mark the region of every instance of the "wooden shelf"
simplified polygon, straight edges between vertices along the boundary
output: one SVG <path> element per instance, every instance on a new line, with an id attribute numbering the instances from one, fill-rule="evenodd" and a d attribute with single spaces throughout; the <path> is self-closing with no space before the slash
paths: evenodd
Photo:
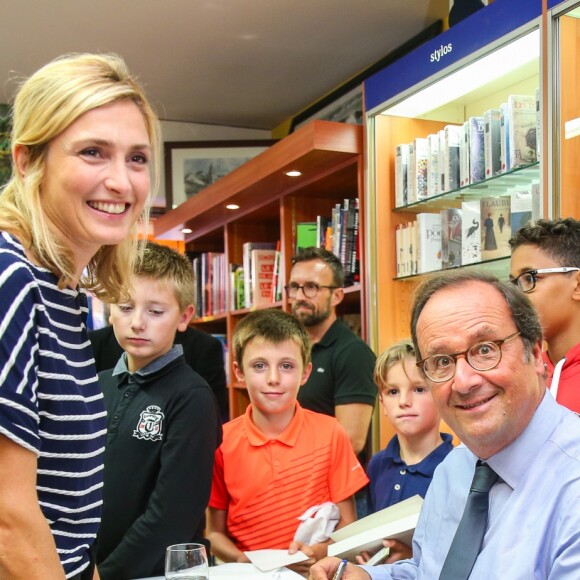
<path id="1" fill-rule="evenodd" d="M 194 232 L 185 239 L 187 243 L 225 224 L 250 214 L 258 220 L 261 211 L 267 211 L 268 203 L 292 193 L 306 195 L 314 191 L 317 195 L 337 197 L 344 185 L 339 172 L 342 167 L 356 161 L 362 153 L 362 126 L 314 120 L 211 185 L 176 208 L 155 220 L 154 227 L 155 238 L 176 227 L 188 227 Z M 288 177 L 284 172 L 295 170 L 302 171 L 301 177 Z M 240 210 L 228 210 L 225 206 L 233 203 L 240 205 Z"/>
<path id="2" fill-rule="evenodd" d="M 215 252 L 224 253 L 226 264 L 243 264 L 243 244 L 247 242 L 279 242 L 282 255 L 280 276 L 286 282 L 295 248 L 297 223 L 315 220 L 317 215 L 330 216 L 333 207 L 347 198 L 357 198 L 359 202 L 359 232 L 362 239 L 364 229 L 363 126 L 315 120 L 272 146 L 154 222 L 154 233 L 156 237 L 176 228 L 189 227 L 193 233 L 186 235 L 186 251 L 194 253 Z M 255 308 L 229 310 L 230 302 L 226 299 L 227 313 L 195 319 L 191 324 L 205 331 L 226 335 L 229 345 L 238 322 Z M 230 367 L 229 399 L 231 418 L 237 417 L 244 412 L 249 401 L 246 389 L 235 381 L 235 375 Z M 360 319 L 363 296 L 360 285 L 345 289 L 345 299 L 338 309 L 339 315 Z M 281 301 L 257 307 L 290 310 L 289 303 L 284 296 Z M 302 173 L 300 177 L 288 177 L 285 172 L 296 169 Z M 364 256 L 360 255 L 361 280 L 364 280 Z M 224 206 L 236 203 L 240 210 L 229 210 Z M 230 296 L 229 279 L 226 288 L 226 296 Z"/>

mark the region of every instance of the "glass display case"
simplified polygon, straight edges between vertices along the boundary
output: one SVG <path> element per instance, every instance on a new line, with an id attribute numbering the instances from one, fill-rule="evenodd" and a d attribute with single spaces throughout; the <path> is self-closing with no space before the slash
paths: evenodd
<path id="1" fill-rule="evenodd" d="M 421 237 L 418 214 L 431 214 L 443 220 L 447 210 L 460 211 L 469 207 L 479 208 L 477 216 L 469 215 L 469 224 L 487 233 L 490 218 L 482 201 L 509 197 L 513 209 L 515 196 L 524 191 L 530 204 L 530 220 L 546 213 L 542 173 L 541 126 L 543 79 L 541 67 L 541 2 L 537 0 L 497 0 L 368 79 L 365 83 L 367 158 L 367 216 L 366 221 L 368 316 L 367 325 L 370 344 L 379 353 L 395 341 L 410 334 L 410 302 L 413 290 L 426 271 L 443 267 L 429 263 L 418 266 L 427 244 Z M 508 214 L 495 216 L 496 237 L 503 237 L 508 250 L 504 257 L 485 251 L 482 236 L 479 257 L 468 261 L 470 267 L 484 268 L 503 278 L 508 276 L 510 227 L 516 220 L 508 204 Z M 498 138 L 492 135 L 492 126 L 499 126 L 494 111 L 501 111 L 501 121 L 509 116 L 520 107 L 519 98 L 525 96 L 534 122 L 522 134 L 505 131 L 508 141 L 511 134 L 512 146 L 502 143 L 501 155 L 491 148 Z M 485 152 L 471 150 L 471 162 L 457 157 L 469 150 L 465 136 L 486 131 Z M 463 267 L 468 260 L 460 261 L 447 246 L 440 246 L 443 265 Z M 411 269 L 400 271 L 401 251 L 410 256 Z M 475 161 L 490 154 L 477 177 L 468 167 L 475 168 Z M 442 223 L 438 232 L 451 243 L 451 225 Z M 381 445 L 391 437 L 392 430 L 384 423 L 381 427 Z M 401 146 L 407 146 L 410 152 L 405 173 Z M 457 132 L 464 148 L 456 148 L 450 134 Z M 521 153 L 518 143 L 525 137 L 525 148 L 534 150 L 529 155 Z M 478 119 L 477 130 L 468 128 L 472 119 Z M 427 141 L 427 153 L 420 155 L 423 141 Z M 407 187 L 402 186 L 402 175 L 407 175 Z M 512 121 L 514 132 L 520 121 Z"/>

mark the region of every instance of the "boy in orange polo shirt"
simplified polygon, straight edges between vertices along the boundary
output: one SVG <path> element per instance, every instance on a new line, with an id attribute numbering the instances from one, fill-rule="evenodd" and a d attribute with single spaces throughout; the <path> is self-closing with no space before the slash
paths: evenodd
<path id="1" fill-rule="evenodd" d="M 309 338 L 301 323 L 289 314 L 274 309 L 252 312 L 238 324 L 233 338 L 234 368 L 237 378 L 248 390 L 251 403 L 244 415 L 224 425 L 223 442 L 216 452 L 212 489 L 209 505 L 208 537 L 214 554 L 224 562 L 249 562 L 243 552 L 258 549 L 300 549 L 311 559 L 292 568 L 304 574 L 312 563 L 326 555 L 327 542 L 307 546 L 292 541 L 301 515 L 310 507 L 329 501 L 337 504 L 340 514 L 337 529 L 357 519 L 353 494 L 364 486 L 368 480 L 352 449 L 348 436 L 335 418 L 305 410 L 296 401 L 298 389 L 307 379 L 311 371 Z"/>

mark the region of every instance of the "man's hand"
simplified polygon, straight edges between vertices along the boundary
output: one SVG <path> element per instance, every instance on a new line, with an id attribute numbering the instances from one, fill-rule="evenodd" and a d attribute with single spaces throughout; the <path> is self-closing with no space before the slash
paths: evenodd
<path id="1" fill-rule="evenodd" d="M 337 569 L 341 561 L 341 558 L 329 557 L 321 560 L 311 567 L 309 579 L 312 580 L 331 580 Z M 361 568 L 349 562 L 343 572 L 342 580 L 369 580 L 370 576 Z"/>

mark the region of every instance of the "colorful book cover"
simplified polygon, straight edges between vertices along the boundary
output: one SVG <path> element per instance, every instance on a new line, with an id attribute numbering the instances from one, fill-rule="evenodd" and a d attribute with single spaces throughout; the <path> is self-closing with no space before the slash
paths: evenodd
<path id="1" fill-rule="evenodd" d="M 273 242 L 245 242 L 242 247 L 244 282 L 244 307 L 249 308 L 253 305 L 252 288 L 251 276 L 252 272 L 252 250 L 261 249 L 275 250 L 277 244 Z"/>
<path id="2" fill-rule="evenodd" d="M 532 222 L 532 192 L 531 188 L 512 191 L 510 195 L 511 199 L 511 228 L 512 236 L 516 234 L 519 229 Z"/>
<path id="3" fill-rule="evenodd" d="M 413 173 L 415 177 L 414 188 L 416 197 L 415 202 L 424 199 L 428 196 L 428 170 L 429 148 L 429 143 L 427 138 L 416 138 L 413 143 L 414 145 L 414 161 L 415 165 Z"/>
<path id="4" fill-rule="evenodd" d="M 501 151 L 500 128 L 500 113 L 499 109 L 490 109 L 485 112 L 483 116 L 484 120 L 484 149 L 485 171 L 485 178 L 491 178 L 501 173 Z"/>
<path id="5" fill-rule="evenodd" d="M 535 96 L 525 95 L 510 95 L 508 99 L 510 115 L 510 124 L 509 128 L 510 144 L 510 164 L 511 168 L 529 164 L 536 162 L 537 158 L 537 140 L 536 138 L 537 126 L 536 100 Z"/>
<path id="6" fill-rule="evenodd" d="M 484 121 L 483 117 L 470 117 L 469 121 L 469 151 L 468 155 L 469 161 L 469 184 L 476 183 L 485 179 L 484 136 Z"/>
<path id="7" fill-rule="evenodd" d="M 480 200 L 481 228 L 481 256 L 482 260 L 489 260 L 507 256 L 511 254 L 509 243 L 511 236 L 511 200 L 509 195 L 497 197 L 485 197 Z"/>
<path id="8" fill-rule="evenodd" d="M 300 222 L 296 224 L 296 253 L 298 253 L 302 250 L 309 247 L 316 246 L 318 241 L 317 237 L 318 235 L 317 222 Z"/>
<path id="9" fill-rule="evenodd" d="M 419 213 L 417 216 L 417 231 L 418 235 L 417 254 L 418 267 L 417 268 L 419 274 L 434 271 L 441 269 L 441 215 L 430 213 Z"/>
<path id="10" fill-rule="evenodd" d="M 472 201 L 462 202 L 461 208 L 462 214 L 462 265 L 472 264 L 481 261 L 481 243 L 480 226 L 481 222 L 480 213 L 480 201 Z"/>
<path id="11" fill-rule="evenodd" d="M 442 262 L 442 268 L 453 268 L 461 265 L 462 251 L 462 218 L 461 209 L 455 208 L 441 210 L 441 240 Z"/>
<path id="12" fill-rule="evenodd" d="M 252 306 L 256 307 L 271 304 L 272 300 L 272 290 L 276 251 L 273 249 L 254 249 L 251 253 Z"/>
<path id="13" fill-rule="evenodd" d="M 437 195 L 440 193 L 440 170 L 441 172 L 439 160 L 440 159 L 439 150 L 439 136 L 436 134 L 432 134 L 427 136 L 429 147 L 429 153 L 427 173 L 428 174 L 427 185 L 428 195 L 429 197 Z"/>

